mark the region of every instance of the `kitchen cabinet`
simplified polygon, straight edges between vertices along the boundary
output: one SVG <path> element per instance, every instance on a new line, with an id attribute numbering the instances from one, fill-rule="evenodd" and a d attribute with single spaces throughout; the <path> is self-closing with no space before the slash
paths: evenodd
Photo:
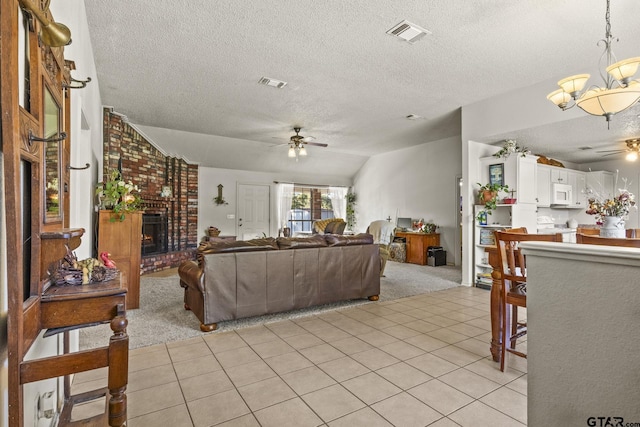
<path id="1" fill-rule="evenodd" d="M 572 188 L 572 199 L 570 207 L 577 208 L 585 208 L 585 210 L 587 206 L 586 185 L 586 173 L 581 171 L 572 170 L 568 170 L 568 183 Z"/>
<path id="2" fill-rule="evenodd" d="M 503 181 L 509 188 L 509 192 L 506 193 L 502 192 L 498 195 L 500 199 L 508 197 L 516 199 L 516 203 L 536 203 L 536 192 L 537 158 L 534 156 L 523 157 L 519 155 L 513 155 L 506 159 L 497 159 L 494 157 L 488 157 L 480 159 L 480 183 L 489 183 L 489 166 L 496 164 L 504 164 Z"/>
<path id="3" fill-rule="evenodd" d="M 556 167 L 552 167 L 551 170 L 551 183 L 569 184 L 568 183 L 568 170 L 563 168 Z"/>
<path id="4" fill-rule="evenodd" d="M 516 195 L 518 203 L 527 203 L 536 204 L 537 167 L 536 158 L 532 156 L 524 157 L 518 156 L 517 167 L 516 188 L 517 192 Z"/>
<path id="5" fill-rule="evenodd" d="M 536 201 L 538 207 L 549 207 L 551 199 L 551 167 L 544 165 L 537 165 L 536 188 Z"/>
<path id="6" fill-rule="evenodd" d="M 422 233 L 400 232 L 396 232 L 395 236 L 405 238 L 406 242 L 406 262 L 421 265 L 427 265 L 427 250 L 429 246 L 440 246 L 440 237 L 439 233 Z"/>
<path id="7" fill-rule="evenodd" d="M 600 198 L 604 199 L 613 197 L 615 195 L 614 180 L 614 176 L 613 172 L 603 171 L 586 172 L 586 186 L 588 191 L 591 191 Z"/>

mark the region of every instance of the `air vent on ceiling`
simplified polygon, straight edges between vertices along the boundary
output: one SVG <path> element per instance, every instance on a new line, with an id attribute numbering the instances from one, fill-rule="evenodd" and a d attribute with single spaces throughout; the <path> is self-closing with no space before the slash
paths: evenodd
<path id="1" fill-rule="evenodd" d="M 282 81 L 265 77 L 262 77 L 259 81 L 260 84 L 262 84 L 273 87 L 280 88 L 284 87 L 287 83 L 287 82 Z"/>
<path id="2" fill-rule="evenodd" d="M 417 25 L 404 20 L 386 32 L 386 33 L 391 35 L 396 36 L 412 44 L 431 32 Z"/>

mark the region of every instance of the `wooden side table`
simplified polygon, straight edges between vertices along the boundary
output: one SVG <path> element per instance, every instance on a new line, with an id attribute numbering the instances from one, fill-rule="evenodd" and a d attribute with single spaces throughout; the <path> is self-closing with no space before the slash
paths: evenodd
<path id="1" fill-rule="evenodd" d="M 429 246 L 440 246 L 440 237 L 439 233 L 425 233 L 403 232 L 396 232 L 395 236 L 405 238 L 406 240 L 406 262 L 421 265 L 427 265 L 427 250 Z"/>

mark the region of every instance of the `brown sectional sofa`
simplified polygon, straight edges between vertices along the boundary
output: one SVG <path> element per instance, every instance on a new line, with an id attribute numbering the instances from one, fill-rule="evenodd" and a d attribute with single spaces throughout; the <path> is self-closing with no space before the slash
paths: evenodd
<path id="1" fill-rule="evenodd" d="M 179 268 L 180 284 L 184 289 L 184 299 L 185 309 L 193 311 L 201 323 L 201 331 L 215 331 L 218 322 L 223 321 L 285 311 L 345 300 L 363 298 L 377 301 L 380 289 L 380 262 L 379 249 L 370 234 L 360 234 L 355 236 L 329 235 L 318 235 L 307 238 L 271 238 L 232 242 L 205 242 L 198 248 L 197 261 L 184 261 Z"/>

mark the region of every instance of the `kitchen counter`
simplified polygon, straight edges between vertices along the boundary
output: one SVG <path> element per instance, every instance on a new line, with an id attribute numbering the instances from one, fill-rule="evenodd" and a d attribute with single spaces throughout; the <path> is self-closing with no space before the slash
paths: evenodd
<path id="1" fill-rule="evenodd" d="M 563 234 L 563 242 L 576 243 L 576 228 L 561 228 L 557 227 L 555 228 L 543 228 L 537 230 L 538 234 L 554 234 L 559 233 Z"/>

